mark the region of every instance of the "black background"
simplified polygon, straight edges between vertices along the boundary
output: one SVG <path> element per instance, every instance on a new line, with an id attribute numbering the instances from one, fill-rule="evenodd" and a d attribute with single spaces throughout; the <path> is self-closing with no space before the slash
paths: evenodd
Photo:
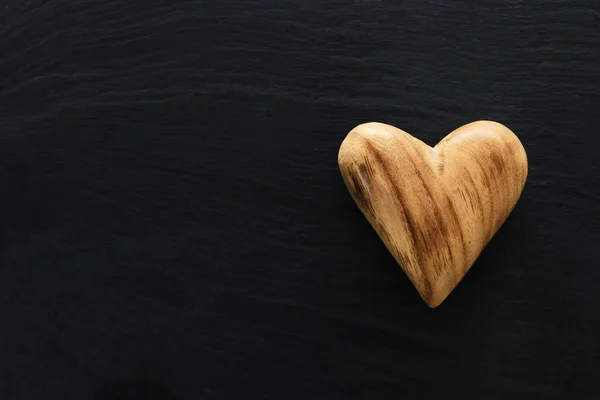
<path id="1" fill-rule="evenodd" d="M 546 1 L 313 0 L 215 1 L 5 0 L 0 9 L 0 182 L 2 186 L 0 230 L 0 399 L 340 399 L 461 398 L 600 399 L 600 264 L 599 173 L 600 3 L 594 0 Z M 337 170 L 337 149 L 348 131 L 361 122 L 376 121 L 397 125 L 432 145 L 455 128 L 479 118 L 503 122 L 519 136 L 529 154 L 529 178 L 518 206 L 459 286 L 438 309 L 428 309 L 351 200 Z"/>

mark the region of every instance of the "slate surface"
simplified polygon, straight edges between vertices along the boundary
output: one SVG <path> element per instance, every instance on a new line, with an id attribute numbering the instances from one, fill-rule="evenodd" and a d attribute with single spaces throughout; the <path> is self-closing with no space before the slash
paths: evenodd
<path id="1" fill-rule="evenodd" d="M 0 181 L 2 185 L 0 231 L 0 399 L 414 399 L 461 398 L 600 399 L 600 261 L 599 173 L 600 3 L 591 0 L 515 1 L 268 0 L 260 1 L 31 1 L 6 0 L 0 12 Z M 336 169 L 337 150 L 346 133 L 360 122 L 377 121 L 397 125 L 432 145 L 457 126 L 479 119 L 499 120 L 517 133 L 529 154 L 529 179 L 517 208 L 461 284 L 438 310 L 428 309 L 351 200 Z"/>

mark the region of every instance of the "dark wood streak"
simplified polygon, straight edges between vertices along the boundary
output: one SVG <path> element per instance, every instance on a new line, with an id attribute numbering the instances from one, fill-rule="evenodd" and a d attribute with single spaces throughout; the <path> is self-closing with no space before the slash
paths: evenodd
<path id="1" fill-rule="evenodd" d="M 514 163 L 506 162 L 507 159 L 510 159 L 511 152 L 515 145 L 511 142 L 503 141 L 503 151 L 500 152 L 500 160 L 502 164 L 502 179 L 508 182 L 507 186 L 508 194 L 510 197 L 517 195 L 519 189 L 515 179 L 510 179 L 516 176 L 520 176 L 521 174 L 520 170 L 523 170 L 519 166 Z M 510 213 L 512 209 L 508 209 L 506 214 L 506 218 L 502 219 L 502 225 Z"/>
<path id="2" fill-rule="evenodd" d="M 518 179 L 514 184 L 519 186 L 523 186 L 526 181 L 528 174 L 528 168 L 520 168 L 516 164 L 512 164 L 514 168 L 518 169 Z M 509 141 L 509 154 L 521 153 L 525 152 L 521 145 L 518 145 Z M 527 158 L 525 155 L 525 164 L 527 164 Z"/>
<path id="3" fill-rule="evenodd" d="M 418 151 L 417 154 L 420 162 L 418 165 L 415 161 L 407 152 L 407 157 L 412 164 L 414 168 L 416 175 L 425 191 L 430 201 L 433 211 L 435 219 L 433 221 L 429 220 L 425 224 L 428 229 L 428 236 L 434 240 L 434 243 L 438 243 L 441 241 L 445 241 L 445 237 L 448 233 L 447 227 L 445 223 L 438 205 L 428 185 L 423 178 L 419 165 L 423 166 L 427 165 L 422 156 Z M 436 275 L 440 275 L 445 266 L 440 263 L 434 263 L 434 268 Z M 448 253 L 450 263 L 454 265 L 454 259 L 451 250 Z M 420 252 L 423 249 L 419 249 Z"/>
<path id="4" fill-rule="evenodd" d="M 492 151 L 491 150 L 490 155 L 491 159 L 499 175 L 503 175 L 504 171 L 505 162 L 502 159 L 496 152 Z"/>
<path id="5" fill-rule="evenodd" d="M 485 168 L 481 163 L 477 155 L 476 154 L 472 154 L 471 156 L 473 160 L 478 166 L 482 173 L 482 174 L 484 181 L 485 187 L 491 187 L 491 184 Z"/>
<path id="6" fill-rule="evenodd" d="M 416 250 L 413 254 L 417 260 L 418 265 L 420 269 L 424 287 L 423 297 L 425 301 L 429 301 L 432 297 L 433 291 L 422 257 L 422 250 L 424 246 L 420 231 L 414 219 L 410 213 L 404 197 L 396 185 L 392 184 L 390 186 L 396 199 L 400 206 L 400 210 L 403 215 L 403 221 L 406 221 L 406 227 L 409 234 L 413 246 Z M 365 148 L 369 151 L 377 163 L 381 172 L 390 183 L 394 183 L 395 181 L 391 173 L 391 169 L 387 161 L 383 158 L 378 150 L 368 141 L 364 141 Z"/>
<path id="7" fill-rule="evenodd" d="M 457 282 L 456 273 L 455 269 L 453 268 L 446 268 L 447 272 L 448 270 L 450 274 L 453 282 Z M 450 245 L 448 241 L 445 242 L 446 246 L 447 250 L 448 250 L 449 254 L 452 254 L 452 250 Z"/>
<path id="8" fill-rule="evenodd" d="M 522 168 L 515 164 L 511 164 L 512 168 L 511 175 L 514 175 L 514 171 L 516 168 L 518 175 L 518 181 L 512 183 L 514 184 L 510 186 L 518 186 L 517 183 L 521 183 L 526 180 L 527 172 L 527 168 Z M 506 152 L 509 156 L 513 156 L 523 151 L 522 147 L 516 143 L 512 141 L 504 142 L 506 148 Z M 516 187 L 517 191 L 520 188 Z"/>
<path id="9" fill-rule="evenodd" d="M 470 206 L 472 210 L 476 210 L 472 197 L 468 191 L 467 192 L 468 196 L 465 195 L 465 191 L 463 188 L 459 188 L 458 190 L 464 203 L 469 205 Z"/>
<path id="10" fill-rule="evenodd" d="M 467 249 L 465 241 L 464 235 L 460 221 L 454 205 L 450 197 L 446 196 L 447 207 L 450 212 L 452 218 L 453 226 L 456 226 L 456 230 L 462 246 L 463 256 L 463 260 L 467 260 Z"/>
<path id="11" fill-rule="evenodd" d="M 397 247 L 383 224 L 379 221 L 377 221 L 373 205 L 370 199 L 369 192 L 364 187 L 363 182 L 366 181 L 376 173 L 372 165 L 366 160 L 366 164 L 359 164 L 358 168 L 348 169 L 348 179 L 350 183 L 349 187 L 350 193 L 359 207 L 366 215 L 368 220 L 377 228 L 376 230 L 381 236 L 382 240 L 396 250 L 402 264 L 406 265 L 405 261 L 406 257 Z"/>
<path id="12" fill-rule="evenodd" d="M 363 185 L 360 178 L 358 178 L 354 169 L 350 169 L 348 172 L 348 178 L 350 183 L 349 188 L 352 196 L 360 207 L 373 215 L 372 210 L 372 205 Z"/>
<path id="13" fill-rule="evenodd" d="M 477 204 L 477 207 L 473 207 L 475 208 L 481 213 L 481 217 L 483 221 L 484 216 L 484 214 L 483 216 L 484 211 L 482 203 L 481 198 L 477 189 L 477 186 L 474 181 L 471 175 L 469 170 L 465 167 L 464 170 L 465 174 L 464 174 L 469 181 L 470 185 L 474 190 L 473 191 L 475 195 Z M 469 198 L 472 199 L 472 195 L 470 191 L 467 193 L 469 194 Z"/>
<path id="14" fill-rule="evenodd" d="M 363 163 L 359 165 L 359 171 L 368 177 L 374 176 L 375 174 L 375 170 L 369 158 L 363 158 Z"/>
<path id="15" fill-rule="evenodd" d="M 401 205 L 401 209 L 405 217 L 410 233 L 413 243 L 414 247 L 419 247 L 417 241 L 421 242 L 420 241 L 420 231 L 411 214 L 406 212 L 408 208 L 405 201 L 404 196 L 400 192 L 396 185 L 391 185 L 395 197 Z M 380 165 L 382 171 L 385 175 L 386 179 L 390 182 L 395 182 L 390 172 L 386 161 L 382 158 L 380 154 L 374 152 L 374 156 Z M 421 260 L 418 261 L 421 263 Z"/>
<path id="16" fill-rule="evenodd" d="M 490 214 L 491 218 L 489 219 L 493 224 L 493 217 L 495 214 L 495 202 L 494 200 L 495 194 L 491 184 L 485 168 L 481 163 L 477 155 L 473 155 L 473 160 L 478 166 L 481 172 L 485 182 L 485 186 L 490 190 L 490 195 L 488 196 L 489 200 L 490 208 Z M 495 231 L 494 226 L 490 226 L 489 240 Z M 496 187 L 496 185 L 493 186 Z"/>
<path id="17" fill-rule="evenodd" d="M 423 275 L 422 282 L 424 288 L 423 293 L 423 298 L 426 302 L 430 301 L 433 295 L 433 288 L 431 283 L 427 275 L 423 271 Z"/>
<path id="18" fill-rule="evenodd" d="M 390 246 L 394 247 L 396 251 L 401 259 L 401 263 L 405 263 L 405 257 L 396 246 L 390 234 L 387 230 L 382 222 L 377 220 L 373 204 L 370 198 L 371 194 L 368 190 L 364 191 L 364 185 L 359 184 L 362 189 L 362 197 L 365 202 L 361 204 L 371 215 L 370 219 L 377 229 L 376 230 L 380 235 L 382 240 Z M 368 158 L 364 158 L 362 163 L 358 165 L 358 173 L 360 177 L 359 182 L 368 182 L 376 173 L 375 169 L 371 162 Z"/>

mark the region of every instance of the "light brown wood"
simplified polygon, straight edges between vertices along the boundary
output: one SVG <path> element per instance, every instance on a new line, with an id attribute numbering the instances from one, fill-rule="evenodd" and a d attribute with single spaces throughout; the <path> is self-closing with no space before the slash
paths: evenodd
<path id="1" fill-rule="evenodd" d="M 416 288 L 423 300 L 432 308 L 441 304 L 462 279 L 513 209 L 521 194 L 527 177 L 528 167 L 526 152 L 516 135 L 502 124 L 489 121 L 478 121 L 466 125 L 452 132 L 433 148 L 400 129 L 381 123 L 368 123 L 357 126 L 345 138 L 339 150 L 338 162 L 343 179 L 353 199 Z"/>

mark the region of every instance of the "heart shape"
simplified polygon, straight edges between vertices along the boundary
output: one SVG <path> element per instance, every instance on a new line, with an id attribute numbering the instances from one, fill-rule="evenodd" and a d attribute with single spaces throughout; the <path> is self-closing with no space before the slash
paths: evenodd
<path id="1" fill-rule="evenodd" d="M 528 165 L 526 152 L 516 135 L 502 124 L 489 121 L 477 121 L 458 128 L 449 134 L 433 148 L 404 131 L 386 124 L 371 122 L 357 126 L 349 133 L 340 146 L 338 162 L 344 182 L 355 202 L 416 288 L 423 300 L 432 308 L 441 304 L 459 283 L 512 211 L 521 194 L 527 177 Z"/>

